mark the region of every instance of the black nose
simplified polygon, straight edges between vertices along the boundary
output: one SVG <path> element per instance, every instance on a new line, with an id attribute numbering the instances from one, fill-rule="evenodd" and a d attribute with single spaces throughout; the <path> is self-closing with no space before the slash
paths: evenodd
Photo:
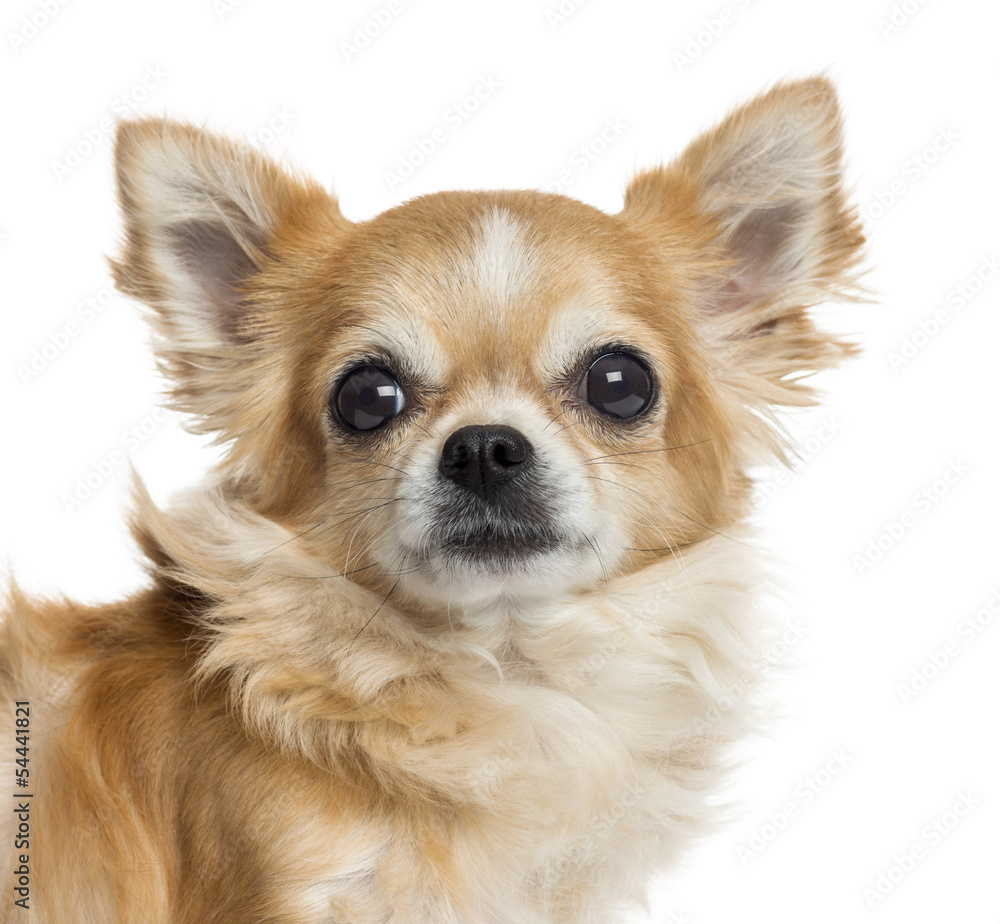
<path id="1" fill-rule="evenodd" d="M 532 448 L 526 437 L 516 429 L 502 425 L 473 425 L 460 428 L 449 436 L 443 447 L 439 469 L 444 476 L 487 500 L 519 475 L 527 471 L 531 465 Z"/>

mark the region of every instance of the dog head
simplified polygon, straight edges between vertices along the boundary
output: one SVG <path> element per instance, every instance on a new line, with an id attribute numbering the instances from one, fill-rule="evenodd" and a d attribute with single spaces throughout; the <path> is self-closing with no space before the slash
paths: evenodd
<path id="1" fill-rule="evenodd" d="M 278 167 L 258 152 L 188 126 L 160 120 L 123 123 L 117 138 L 117 172 L 126 232 L 122 255 L 112 264 L 119 288 L 152 306 L 161 364 L 172 382 L 174 403 L 229 446 L 219 474 L 224 490 L 291 530 L 302 549 L 337 572 L 424 610 L 454 609 L 470 617 L 490 607 L 578 592 L 723 531 L 747 512 L 746 464 L 781 449 L 781 436 L 770 424 L 774 408 L 812 400 L 802 375 L 831 365 L 851 348 L 817 329 L 806 308 L 849 289 L 863 236 L 842 192 L 840 123 L 834 91 L 823 78 L 777 86 L 699 138 L 672 164 L 642 173 L 629 184 L 622 211 L 612 216 L 565 197 L 535 192 L 443 193 L 421 197 L 365 222 L 348 221 L 329 192 Z"/>

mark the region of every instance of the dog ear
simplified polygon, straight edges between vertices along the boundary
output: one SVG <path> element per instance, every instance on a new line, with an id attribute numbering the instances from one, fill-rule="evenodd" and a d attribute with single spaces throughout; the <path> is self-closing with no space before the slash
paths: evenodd
<path id="1" fill-rule="evenodd" d="M 119 199 L 124 219 L 124 247 L 111 266 L 118 289 L 152 306 L 158 356 L 166 375 L 173 380 L 175 405 L 201 419 L 191 425 L 194 430 L 223 430 L 226 425 L 225 395 L 232 395 L 240 367 L 246 369 L 258 323 L 253 283 L 270 259 L 283 230 L 302 224 L 308 214 L 320 214 L 327 223 L 344 222 L 335 199 L 316 184 L 289 176 L 257 150 L 184 124 L 160 119 L 124 122 L 117 130 L 115 160 Z"/>
<path id="2" fill-rule="evenodd" d="M 811 404 L 812 391 L 801 382 L 802 375 L 834 364 L 854 348 L 818 330 L 807 315 L 808 307 L 831 297 L 856 297 L 856 266 L 864 240 L 858 218 L 847 202 L 843 188 L 841 121 L 835 90 L 825 77 L 785 83 L 731 113 L 723 122 L 694 141 L 674 163 L 638 175 L 627 190 L 623 217 L 644 228 L 654 245 L 668 256 L 692 241 L 706 259 L 698 269 L 696 319 L 726 375 L 743 377 L 739 386 L 750 403 Z"/>

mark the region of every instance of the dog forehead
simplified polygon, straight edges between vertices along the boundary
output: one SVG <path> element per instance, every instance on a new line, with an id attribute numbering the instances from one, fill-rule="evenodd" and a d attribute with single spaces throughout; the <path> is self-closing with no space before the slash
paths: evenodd
<path id="1" fill-rule="evenodd" d="M 410 216 L 401 211 L 394 219 L 408 222 L 404 234 L 398 229 L 392 241 L 393 260 L 385 264 L 376 298 L 386 327 L 437 374 L 444 375 L 457 364 L 468 370 L 482 372 L 528 366 L 549 365 L 594 339 L 607 327 L 608 303 L 615 299 L 605 259 L 592 240 L 594 229 L 585 227 L 591 209 L 576 202 L 572 222 L 565 222 L 565 204 L 535 193 L 488 195 L 463 194 L 451 212 L 442 207 L 450 203 L 438 199 L 432 208 L 418 200 Z"/>
<path id="2" fill-rule="evenodd" d="M 494 205 L 480 216 L 464 261 L 460 261 L 457 268 L 460 276 L 468 279 L 475 302 L 491 308 L 502 320 L 504 307 L 520 304 L 524 298 L 537 288 L 541 266 L 539 247 L 532 242 L 527 227 L 508 211 Z"/>

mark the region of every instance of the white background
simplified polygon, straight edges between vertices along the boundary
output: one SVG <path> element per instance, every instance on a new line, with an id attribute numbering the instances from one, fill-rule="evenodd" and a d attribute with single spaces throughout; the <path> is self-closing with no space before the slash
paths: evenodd
<path id="1" fill-rule="evenodd" d="M 649 919 L 660 923 L 997 922 L 1000 813 L 1000 620 L 983 611 L 981 632 L 964 621 L 989 605 L 1000 612 L 997 401 L 998 281 L 973 279 L 1000 250 L 998 221 L 998 16 L 996 4 L 971 0 L 806 4 L 780 0 L 672 4 L 638 0 L 551 3 L 402 0 L 366 47 L 345 51 L 385 2 L 304 3 L 272 0 L 182 0 L 157 5 L 116 0 L 8 0 L 0 15 L 2 110 L 0 403 L 4 449 L 0 458 L 0 557 L 26 587 L 97 600 L 116 596 L 143 580 L 122 522 L 128 456 L 160 500 L 195 478 L 215 452 L 153 411 L 160 390 L 137 307 L 107 290 L 117 231 L 107 125 L 114 112 L 169 113 L 252 139 L 337 188 L 347 217 L 362 220 L 406 198 L 448 187 L 543 187 L 568 170 L 564 192 L 614 212 L 631 171 L 671 156 L 730 107 L 782 78 L 826 71 L 837 81 L 845 108 L 849 179 L 867 216 L 873 304 L 838 307 L 831 322 L 863 344 L 863 357 L 823 379 L 825 408 L 796 420 L 808 456 L 780 486 L 769 479 L 759 513 L 764 541 L 783 557 L 803 633 L 791 651 L 799 666 L 780 692 L 787 716 L 753 751 L 734 789 L 742 813 L 665 882 Z M 388 176 L 437 127 L 446 138 L 402 183 Z M 890 358 L 935 312 L 947 320 L 901 365 Z M 486 77 L 497 86 L 466 120 L 447 115 Z M 975 806 L 941 838 L 927 828 L 964 798 Z M 936 652 L 943 666 L 916 696 L 900 693 Z M 87 476 L 97 486 L 83 503 L 66 502 Z M 848 762 L 835 776 L 818 776 L 836 751 Z M 609 118 L 622 128 L 603 149 L 597 141 Z M 86 300 L 107 306 L 91 317 Z"/>

